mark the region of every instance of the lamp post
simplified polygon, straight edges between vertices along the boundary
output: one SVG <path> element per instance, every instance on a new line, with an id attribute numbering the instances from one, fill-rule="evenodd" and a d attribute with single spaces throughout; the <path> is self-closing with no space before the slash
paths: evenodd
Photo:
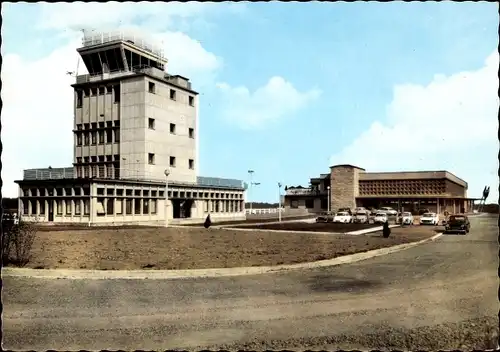
<path id="1" fill-rule="evenodd" d="M 250 192 L 253 184 L 252 179 L 254 171 L 252 170 L 248 170 L 249 178 L 249 183 L 248 196 L 248 200 L 250 200 Z M 250 202 L 250 214 L 252 214 L 252 202 Z"/>
<path id="2" fill-rule="evenodd" d="M 327 186 L 327 211 L 330 212 L 330 186 Z"/>
<path id="3" fill-rule="evenodd" d="M 279 222 L 281 222 L 281 191 L 282 183 L 280 182 L 278 182 L 278 195 L 279 199 L 278 197 L 279 203 L 278 201 L 279 209 L 278 207 Z"/>
<path id="4" fill-rule="evenodd" d="M 170 171 L 167 167 L 164 172 L 165 176 L 165 227 L 168 227 L 168 177 L 170 173 Z"/>

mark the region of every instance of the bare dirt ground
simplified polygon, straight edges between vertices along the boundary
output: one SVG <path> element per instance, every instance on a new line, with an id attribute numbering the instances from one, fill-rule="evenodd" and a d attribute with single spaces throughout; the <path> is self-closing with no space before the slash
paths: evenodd
<path id="1" fill-rule="evenodd" d="M 286 341 L 272 341 L 266 344 L 266 348 L 275 350 L 284 349 L 296 350 L 308 348 L 314 350 L 372 350 L 376 349 L 386 351 L 397 350 L 402 347 L 408 350 L 444 350 L 453 348 L 457 350 L 491 350 L 497 347 L 499 335 L 498 330 L 498 318 L 493 316 L 484 316 L 484 317 L 466 320 L 459 323 L 447 323 L 410 329 L 395 328 L 390 326 L 380 326 L 372 328 L 370 332 L 363 334 L 342 334 L 306 339 L 299 338 Z M 262 341 L 249 342 L 251 343 L 216 346 L 209 346 L 210 350 L 222 349 L 227 350 L 257 350 L 262 348 Z"/>
<path id="2" fill-rule="evenodd" d="M 363 236 L 311 234 L 289 232 L 239 231 L 228 229 L 206 229 L 182 227 L 180 228 L 115 228 L 107 229 L 95 228 L 83 230 L 61 231 L 45 231 L 39 232 L 35 241 L 31 260 L 26 267 L 44 269 L 64 268 L 69 269 L 125 270 L 142 269 L 183 269 L 244 267 L 289 264 L 321 260 L 420 240 L 434 235 L 433 228 L 394 229 L 390 238 L 386 239 L 379 235 Z"/>

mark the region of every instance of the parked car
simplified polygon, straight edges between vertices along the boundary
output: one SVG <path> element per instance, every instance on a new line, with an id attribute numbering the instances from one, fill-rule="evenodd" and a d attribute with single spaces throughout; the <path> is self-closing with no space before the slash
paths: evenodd
<path id="1" fill-rule="evenodd" d="M 367 211 L 359 210 L 361 211 L 356 212 L 354 216 L 353 222 L 356 223 L 368 223 L 369 221 L 369 215 Z"/>
<path id="2" fill-rule="evenodd" d="M 316 222 L 318 223 L 322 223 L 333 222 L 333 220 L 334 216 L 332 212 L 321 212 L 316 218 Z"/>
<path id="3" fill-rule="evenodd" d="M 469 233 L 470 229 L 470 223 L 468 217 L 464 215 L 451 215 L 446 223 L 445 228 L 445 233 L 454 232 L 462 233 L 465 234 Z"/>
<path id="4" fill-rule="evenodd" d="M 16 213 L 8 212 L 6 212 L 2 214 L 2 223 L 6 223 L 9 222 L 14 225 L 18 225 L 19 223 L 19 218 L 18 218 Z"/>
<path id="5" fill-rule="evenodd" d="M 345 211 L 343 212 L 336 212 L 338 213 L 334 216 L 333 221 L 335 223 L 351 223 L 353 220 L 352 216 L 347 212 Z"/>
<path id="6" fill-rule="evenodd" d="M 412 212 L 403 212 L 401 215 L 401 224 L 404 225 L 413 225 L 414 219 L 412 214 L 410 213 Z"/>
<path id="7" fill-rule="evenodd" d="M 388 215 L 384 212 L 377 212 L 375 215 L 374 219 L 374 223 L 382 223 L 382 224 L 388 221 Z"/>
<path id="8" fill-rule="evenodd" d="M 422 216 L 422 215 L 426 213 L 430 213 L 432 212 L 428 209 L 419 209 L 418 211 L 418 215 Z"/>
<path id="9" fill-rule="evenodd" d="M 439 218 L 438 214 L 429 212 L 430 213 L 424 213 L 420 218 L 420 225 L 432 225 L 437 226 L 439 223 Z"/>
<path id="10" fill-rule="evenodd" d="M 392 216 L 396 216 L 398 212 L 394 209 L 390 207 L 383 207 L 379 210 L 385 212 L 387 215 Z"/>
<path id="11" fill-rule="evenodd" d="M 341 208 L 337 211 L 340 212 L 346 212 L 350 215 L 352 216 L 352 212 L 350 208 Z"/>

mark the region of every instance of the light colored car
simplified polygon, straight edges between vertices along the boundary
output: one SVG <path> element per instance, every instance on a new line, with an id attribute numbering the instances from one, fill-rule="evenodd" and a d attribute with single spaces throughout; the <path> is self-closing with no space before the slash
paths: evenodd
<path id="1" fill-rule="evenodd" d="M 366 213 L 369 217 L 372 213 L 372 211 L 371 210 L 364 207 L 359 207 L 355 209 L 355 213 L 362 212 Z"/>
<path id="2" fill-rule="evenodd" d="M 421 215 L 420 220 L 420 225 L 432 225 L 437 226 L 439 223 L 439 217 L 436 213 L 432 213 L 428 212 L 430 213 L 425 213 Z"/>
<path id="3" fill-rule="evenodd" d="M 333 221 L 335 223 L 351 223 L 353 219 L 351 215 L 347 212 L 339 212 L 334 216 Z"/>
<path id="4" fill-rule="evenodd" d="M 365 210 L 359 210 L 359 211 L 355 213 L 354 217 L 353 222 L 358 223 L 368 223 L 369 221 L 369 215 L 367 211 Z"/>
<path id="5" fill-rule="evenodd" d="M 377 212 L 375 215 L 374 219 L 374 223 L 384 223 L 388 221 L 388 215 L 384 212 Z"/>
<path id="6" fill-rule="evenodd" d="M 390 207 L 383 207 L 379 210 L 382 211 L 391 216 L 393 216 L 397 215 L 398 212 L 394 209 Z"/>
<path id="7" fill-rule="evenodd" d="M 414 221 L 413 214 L 412 216 L 411 212 L 403 212 L 401 215 L 401 223 L 404 225 L 412 225 Z"/>

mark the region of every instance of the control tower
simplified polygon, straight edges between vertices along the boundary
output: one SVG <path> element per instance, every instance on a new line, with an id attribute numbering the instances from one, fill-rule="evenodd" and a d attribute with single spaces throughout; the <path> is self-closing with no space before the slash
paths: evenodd
<path id="1" fill-rule="evenodd" d="M 168 62 L 162 50 L 141 37 L 121 32 L 112 32 L 100 33 L 84 33 L 82 47 L 77 49 L 89 74 L 76 76 L 76 83 L 72 85 L 75 91 L 74 126 L 74 172 L 77 178 L 131 179 L 148 181 L 165 179 L 164 172 L 167 167 L 171 170 L 169 181 L 185 184 L 196 183 L 198 164 L 197 155 L 198 93 L 193 90 L 188 78 L 177 75 L 171 75 L 165 72 Z"/>
<path id="2" fill-rule="evenodd" d="M 198 93 L 193 90 L 188 78 L 166 73 L 167 60 L 161 50 L 142 38 L 120 32 L 110 33 L 95 33 L 85 33 L 81 47 L 77 49 L 89 73 L 76 76 L 76 83 L 72 84 L 74 91 L 73 163 L 72 167 L 26 169 L 23 173 L 23 179 L 15 181 L 19 184 L 19 198 L 18 211 L 24 221 L 85 224 L 89 226 L 112 225 L 142 225 L 167 226 L 171 224 L 202 223 L 210 213 L 212 219 L 240 220 L 245 219 L 244 189 L 242 180 L 198 176 Z"/>

